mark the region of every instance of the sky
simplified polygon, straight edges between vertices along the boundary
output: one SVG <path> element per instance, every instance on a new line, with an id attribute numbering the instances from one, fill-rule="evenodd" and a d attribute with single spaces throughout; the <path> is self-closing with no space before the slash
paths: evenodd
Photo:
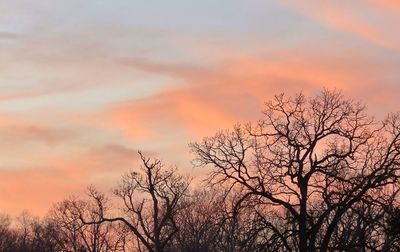
<path id="1" fill-rule="evenodd" d="M 260 119 L 264 102 L 282 92 L 290 95 L 300 92 L 310 95 L 317 94 L 323 88 L 338 88 L 344 95 L 364 102 L 370 114 L 379 118 L 390 112 L 399 110 L 400 69 L 400 3 L 394 0 L 345 1 L 225 0 L 181 1 L 93 0 L 0 0 L 0 211 L 13 214 L 26 210 L 35 215 L 44 216 L 52 204 L 74 194 L 83 194 L 89 184 L 107 190 L 113 188 L 123 173 L 139 166 L 138 150 L 160 159 L 167 165 L 177 165 L 182 172 L 201 177 L 205 170 L 192 167 L 190 161 L 193 157 L 187 144 L 210 136 L 219 130 L 231 128 L 235 124 Z"/>

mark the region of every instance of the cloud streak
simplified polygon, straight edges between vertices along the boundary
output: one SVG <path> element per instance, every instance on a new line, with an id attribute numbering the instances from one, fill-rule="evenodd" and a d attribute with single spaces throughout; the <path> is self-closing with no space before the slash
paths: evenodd
<path id="1" fill-rule="evenodd" d="M 334 58 L 327 56 L 311 56 L 308 52 L 293 54 L 286 52 L 279 52 L 270 59 L 266 57 L 243 57 L 230 62 L 226 62 L 211 70 L 197 69 L 192 67 L 163 64 L 152 62 L 126 61 L 129 66 L 149 71 L 156 75 L 166 75 L 174 77 L 182 86 L 164 91 L 144 99 L 134 99 L 113 104 L 105 113 L 105 121 L 109 121 L 111 126 L 123 129 L 128 137 L 135 140 L 142 139 L 162 139 L 164 128 L 169 127 L 181 130 L 188 136 L 197 136 L 205 135 L 222 128 L 228 128 L 237 121 L 253 120 L 259 116 L 263 102 L 274 94 L 282 92 L 292 92 L 305 91 L 316 92 L 323 87 L 343 89 L 347 94 L 358 96 L 359 90 L 368 90 L 381 83 L 386 82 L 388 89 L 394 90 L 385 78 L 380 75 L 387 68 L 385 64 L 380 65 L 360 59 L 343 61 L 342 58 Z M 370 73 L 368 78 L 364 78 L 366 72 Z"/>
<path id="2" fill-rule="evenodd" d="M 374 22 L 369 17 L 373 16 L 377 17 L 383 15 L 388 15 L 388 10 L 391 11 L 399 7 L 392 1 L 373 1 L 373 4 L 367 4 L 362 6 L 354 4 L 353 2 L 335 2 L 305 1 L 289 2 L 285 2 L 287 7 L 301 14 L 313 19 L 326 26 L 335 30 L 359 37 L 372 44 L 394 51 L 398 52 L 400 48 L 398 44 L 400 38 L 393 33 L 385 31 L 386 26 L 391 26 L 393 21 L 400 21 L 399 17 L 394 15 L 392 19 L 386 19 L 387 23 L 381 22 Z M 373 10 L 375 5 L 379 5 L 385 9 L 384 13 L 379 13 L 375 10 Z"/>

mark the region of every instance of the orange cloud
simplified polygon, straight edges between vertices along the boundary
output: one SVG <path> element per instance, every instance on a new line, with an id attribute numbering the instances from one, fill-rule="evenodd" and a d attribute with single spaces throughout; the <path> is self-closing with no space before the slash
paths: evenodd
<path id="1" fill-rule="evenodd" d="M 232 122 L 238 119 L 236 116 L 227 114 L 218 107 L 213 106 L 212 102 L 206 99 L 200 94 L 195 94 L 190 90 L 184 90 L 168 91 L 160 93 L 150 98 L 140 101 L 123 102 L 114 106 L 109 112 L 110 116 L 115 124 L 123 127 L 133 139 L 142 138 L 151 139 L 159 136 L 171 125 L 175 124 L 183 132 L 189 133 L 189 135 L 209 132 L 210 128 L 215 130 L 215 126 L 224 128 L 229 127 Z M 158 130 L 158 134 L 154 135 Z"/>
<path id="2" fill-rule="evenodd" d="M 79 154 L 70 157 L 69 159 L 63 158 L 50 157 L 46 160 L 42 160 L 43 166 L 17 169 L 6 169 L 4 166 L 0 171 L 0 175 L 2 179 L 0 186 L 0 208 L 4 211 L 11 213 L 16 214 L 26 209 L 34 214 L 41 215 L 45 214 L 53 203 L 61 200 L 73 194 L 78 195 L 83 193 L 85 189 L 89 184 L 93 184 L 103 189 L 112 187 L 116 184 L 123 173 L 136 168 L 140 165 L 137 151 L 118 144 L 111 144 L 101 147 L 95 148 Z M 148 156 L 153 156 L 153 153 L 147 153 Z"/>
<path id="3" fill-rule="evenodd" d="M 370 0 L 373 4 L 384 9 L 385 10 L 391 12 L 400 12 L 400 2 L 396 0 Z"/>
<path id="4" fill-rule="evenodd" d="M 0 135 L 1 138 L 5 137 L 13 141 L 19 142 L 26 141 L 32 141 L 41 142 L 49 145 L 53 145 L 59 143 L 60 143 L 74 135 L 74 133 L 68 130 L 64 129 L 58 129 L 46 128 L 41 126 L 33 125 L 22 125 L 18 126 L 12 126 L 5 128 L 0 128 L 2 130 L 3 134 Z M 6 133 L 9 136 L 5 136 Z"/>
<path id="5" fill-rule="evenodd" d="M 235 122 L 251 120 L 259 117 L 263 102 L 272 95 L 281 92 L 316 91 L 323 87 L 336 87 L 352 94 L 363 88 L 371 87 L 383 81 L 379 74 L 380 69 L 386 66 L 377 67 L 361 58 L 353 61 L 332 58 L 321 55 L 318 57 L 305 53 L 292 54 L 288 52 L 277 52 L 271 60 L 266 57 L 245 57 L 223 64 L 212 70 L 199 69 L 146 62 L 144 63 L 129 61 L 129 65 L 150 71 L 156 74 L 172 76 L 182 85 L 159 93 L 144 99 L 119 102 L 111 106 L 106 112 L 106 119 L 100 115 L 100 121 L 106 121 L 112 127 L 120 128 L 133 140 L 165 140 L 165 132 L 171 130 L 178 130 L 183 138 L 209 134 L 221 128 L 230 128 Z M 368 78 L 364 78 L 366 72 L 370 73 Z"/>
<path id="6" fill-rule="evenodd" d="M 4 211 L 13 214 L 17 214 L 24 210 L 28 210 L 34 214 L 44 215 L 47 211 L 53 202 L 63 199 L 66 194 L 75 193 L 80 190 L 79 185 L 70 181 L 64 179 L 61 174 L 58 173 L 51 169 L 39 168 L 37 167 L 26 170 L 0 170 L 0 175 L 2 179 L 2 183 L 0 185 L 0 208 Z"/>
<path id="7" fill-rule="evenodd" d="M 304 1 L 299 1 L 295 2 L 291 1 L 284 2 L 287 7 L 318 21 L 322 24 L 339 31 L 355 35 L 366 40 L 375 45 L 377 45 L 387 49 L 398 51 L 400 49 L 398 45 L 399 37 L 394 32 L 385 33 L 381 31 L 391 24 L 391 19 L 387 19 L 388 23 L 376 21 L 378 22 L 371 21 L 371 19 L 367 19 L 363 12 L 370 13 L 374 8 L 374 6 L 368 5 L 361 6 L 359 5 L 353 5 L 352 2 L 338 2 Z M 381 6 L 388 8 L 392 8 L 398 6 L 391 1 L 382 1 Z M 388 14 L 375 12 L 373 14 L 369 14 L 368 17 L 373 15 L 377 17 Z M 400 21 L 397 16 L 396 18 L 397 22 Z"/>
<path id="8" fill-rule="evenodd" d="M 70 159 L 56 158 L 52 159 L 50 158 L 46 161 L 48 165 L 59 171 L 59 172 L 64 174 L 64 176 L 75 181 L 80 181 L 84 182 L 89 178 L 94 177 L 100 174 L 111 173 L 119 177 L 121 172 L 133 167 L 137 162 L 139 160 L 137 150 L 118 144 L 110 144 L 105 146 L 95 147 L 76 155 Z"/>

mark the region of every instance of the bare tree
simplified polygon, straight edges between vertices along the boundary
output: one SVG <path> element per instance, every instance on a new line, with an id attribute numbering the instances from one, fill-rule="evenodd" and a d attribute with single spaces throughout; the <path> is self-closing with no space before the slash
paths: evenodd
<path id="1" fill-rule="evenodd" d="M 49 219 L 54 228 L 58 230 L 58 244 L 62 247 L 63 251 L 80 252 L 78 251 L 97 252 L 108 252 L 123 251 L 124 234 L 119 232 L 120 227 L 114 226 L 110 223 L 101 223 L 90 225 L 86 225 L 82 222 L 82 218 L 94 221 L 98 221 L 97 208 L 96 210 L 97 205 L 94 205 L 90 202 L 71 197 L 70 198 L 56 204 L 50 214 Z M 89 193 L 95 193 L 94 188 L 89 188 Z"/>
<path id="2" fill-rule="evenodd" d="M 282 242 L 281 236 L 287 236 L 291 234 L 291 230 L 280 219 L 276 218 L 276 213 L 268 210 L 266 206 L 255 200 L 243 202 L 240 208 L 235 209 L 238 198 L 240 198 L 241 192 L 237 191 L 231 194 L 226 194 L 225 188 L 216 185 L 214 188 L 193 191 L 183 204 L 185 205 L 183 210 L 177 217 L 177 223 L 179 230 L 175 238 L 172 251 L 181 252 L 224 252 L 241 251 L 245 252 L 250 251 L 279 251 L 286 246 Z"/>
<path id="3" fill-rule="evenodd" d="M 285 238 L 292 234 L 292 230 L 290 226 L 280 218 L 280 213 L 263 202 L 260 198 L 255 197 L 250 200 L 242 200 L 243 191 L 235 190 L 235 188 L 231 188 L 230 194 L 224 196 L 222 204 L 220 202 L 220 214 L 218 224 L 220 228 L 217 245 L 217 251 L 225 251 L 223 252 L 238 251 L 244 252 L 251 251 L 257 252 L 266 251 L 292 251 L 290 246 L 286 242 Z M 215 188 L 223 189 L 219 186 Z"/>
<path id="4" fill-rule="evenodd" d="M 225 203 L 221 192 L 216 190 L 196 190 L 191 193 L 189 198 L 188 196 L 183 203 L 184 207 L 178 216 L 176 221 L 179 228 L 179 231 L 174 240 L 174 247 L 173 251 L 179 252 L 211 252 L 218 251 L 219 245 L 223 239 L 222 229 L 223 231 L 226 221 L 224 207 Z"/>
<path id="5" fill-rule="evenodd" d="M 400 249 L 400 206 L 398 206 L 391 209 L 390 210 L 388 217 L 386 220 L 386 225 L 387 223 L 386 229 L 387 237 L 385 245 L 383 250 L 381 251 L 399 251 Z"/>
<path id="6" fill-rule="evenodd" d="M 0 251 L 11 251 L 16 245 L 17 235 L 18 234 L 11 229 L 12 220 L 10 216 L 9 215 L 1 214 L 0 217 Z"/>
<path id="7" fill-rule="evenodd" d="M 0 233 L 0 251 L 9 252 L 7 251 L 18 252 L 47 252 L 62 251 L 62 248 L 58 245 L 56 237 L 59 234 L 47 220 L 38 218 L 33 216 L 26 211 L 25 211 L 15 218 L 11 218 L 8 216 L 1 216 Z"/>
<path id="8" fill-rule="evenodd" d="M 31 238 L 28 247 L 30 249 L 25 249 L 20 251 L 45 252 L 52 252 L 65 251 L 59 242 L 60 240 L 60 233 L 51 220 L 46 218 L 41 219 L 37 219 L 31 223 L 30 227 L 31 231 Z"/>
<path id="9" fill-rule="evenodd" d="M 238 188 L 243 192 L 236 204 L 238 208 L 247 201 L 255 200 L 280 214 L 281 219 L 291 220 L 295 226 L 291 237 L 279 236 L 283 243 L 297 251 L 325 251 L 337 249 L 332 238 L 334 233 L 341 232 L 338 227 L 341 220 L 351 209 L 364 200 L 377 200 L 379 193 L 389 186 L 397 184 L 400 166 L 400 118 L 398 114 L 391 114 L 383 122 L 377 122 L 365 113 L 365 107 L 359 103 L 345 98 L 337 91 L 324 90 L 320 95 L 308 98 L 301 94 L 291 97 L 279 95 L 273 100 L 266 103 L 264 118 L 256 124 L 238 125 L 231 131 L 218 132 L 215 136 L 204 138 L 202 142 L 191 144 L 191 148 L 196 155 L 195 163 L 201 166 L 210 165 L 214 168 L 209 181 L 214 184 L 222 183 L 234 188 Z"/>
<path id="10" fill-rule="evenodd" d="M 160 252 L 168 250 L 172 240 L 178 231 L 178 227 L 176 221 L 176 217 L 181 209 L 181 201 L 184 197 L 190 183 L 190 179 L 178 174 L 176 168 L 165 169 L 159 159 L 152 160 L 143 156 L 141 152 L 139 152 L 143 164 L 139 172 L 133 171 L 123 176 L 122 180 L 118 188 L 114 191 L 114 195 L 122 202 L 122 210 L 121 214 L 115 213 L 119 217 L 111 217 L 106 214 L 107 203 L 102 193 L 92 191 L 91 198 L 96 202 L 97 206 L 96 218 L 91 220 L 83 216 L 79 216 L 83 222 L 90 225 L 97 225 L 106 222 L 118 222 L 124 224 L 137 239 L 137 249 L 140 251 Z"/>

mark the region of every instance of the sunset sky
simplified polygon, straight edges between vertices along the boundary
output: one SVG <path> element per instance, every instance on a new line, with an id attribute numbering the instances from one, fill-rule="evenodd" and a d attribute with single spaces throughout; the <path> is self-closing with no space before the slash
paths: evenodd
<path id="1" fill-rule="evenodd" d="M 71 0 L 0 0 L 0 211 L 16 215 L 25 209 L 36 215 L 44 215 L 52 204 L 72 194 L 82 194 L 90 183 L 106 190 L 113 187 L 123 173 L 138 166 L 137 150 L 142 150 L 150 156 L 162 159 L 166 164 L 178 166 L 184 173 L 201 174 L 200 168 L 193 169 L 187 144 L 239 123 L 260 119 L 263 102 L 281 92 L 292 94 L 302 91 L 306 94 L 315 94 L 324 87 L 341 89 L 345 95 L 365 102 L 369 112 L 379 118 L 389 112 L 400 110 L 400 5 L 398 1 L 383 0 L 369 1 L 298 1 L 228 0 L 179 1 Z"/>

